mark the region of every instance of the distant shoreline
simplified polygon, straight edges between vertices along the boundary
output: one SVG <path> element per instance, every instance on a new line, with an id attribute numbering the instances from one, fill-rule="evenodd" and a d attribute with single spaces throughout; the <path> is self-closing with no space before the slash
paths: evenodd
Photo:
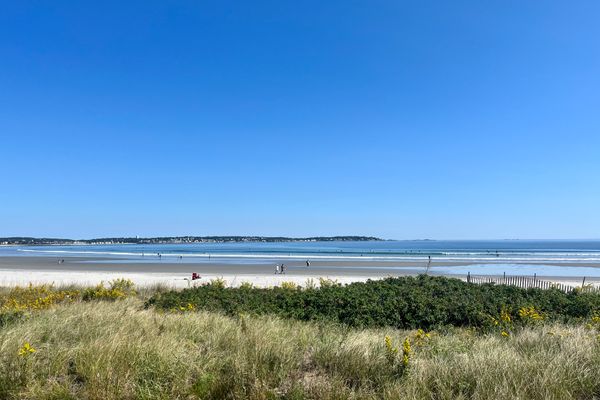
<path id="1" fill-rule="evenodd" d="M 23 246 L 64 245 L 105 245 L 128 244 L 182 244 L 205 243 L 268 243 L 291 242 L 314 242 L 355 241 L 384 241 L 384 239 L 368 236 L 321 236 L 297 238 L 291 237 L 257 236 L 175 236 L 173 237 L 150 237 L 146 238 L 132 237 L 115 237 L 105 238 L 83 239 L 47 238 L 23 237 L 8 237 L 0 238 L 0 245 L 4 246 L 19 245 Z"/>

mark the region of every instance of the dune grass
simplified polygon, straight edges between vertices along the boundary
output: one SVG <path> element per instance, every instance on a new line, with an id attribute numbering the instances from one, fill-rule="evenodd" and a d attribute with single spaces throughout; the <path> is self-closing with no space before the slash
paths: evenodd
<path id="1" fill-rule="evenodd" d="M 452 328 L 446 331 L 429 333 L 388 329 L 355 329 L 323 322 L 302 322 L 270 316 L 229 316 L 203 311 L 165 312 L 144 308 L 142 298 L 131 297 L 115 301 L 76 301 L 33 312 L 0 328 L 0 398 L 5 399 L 283 399 L 458 399 L 591 399 L 600 397 L 600 340 L 596 329 L 579 325 L 541 324 L 520 329 L 507 336 L 496 333 L 482 334 L 469 329 Z M 410 347 L 407 354 L 403 345 L 407 338 Z"/>

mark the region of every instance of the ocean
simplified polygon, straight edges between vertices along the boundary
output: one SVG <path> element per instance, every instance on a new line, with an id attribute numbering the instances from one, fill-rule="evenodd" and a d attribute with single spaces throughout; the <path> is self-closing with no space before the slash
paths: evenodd
<path id="1" fill-rule="evenodd" d="M 431 272 L 446 274 L 464 274 L 468 272 L 479 274 L 491 274 L 573 276 L 600 277 L 600 253 L 600 240 L 505 240 L 455 241 L 420 240 L 416 241 L 366 241 L 344 242 L 212 243 L 182 244 L 124 245 L 12 246 L 0 247 L 0 256 L 21 256 L 96 257 L 100 258 L 97 262 L 107 262 L 102 258 L 111 258 L 110 262 L 136 263 L 161 262 L 172 258 L 184 263 L 225 263 L 249 265 L 268 262 L 291 261 L 333 262 L 344 268 L 344 262 L 350 262 L 355 266 L 363 261 L 365 265 L 379 262 L 378 268 L 394 270 L 394 263 L 410 263 L 426 265 L 430 257 L 435 266 L 431 267 Z"/>

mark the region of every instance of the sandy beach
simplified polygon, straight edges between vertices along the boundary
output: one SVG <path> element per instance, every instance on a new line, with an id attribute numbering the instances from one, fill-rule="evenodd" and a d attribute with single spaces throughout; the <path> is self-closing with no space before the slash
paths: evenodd
<path id="1" fill-rule="evenodd" d="M 379 267 L 386 263 L 374 263 L 370 266 L 358 265 L 346 268 L 327 262 L 312 265 L 308 269 L 303 261 L 286 263 L 286 274 L 275 274 L 274 267 L 276 263 L 257 263 L 249 265 L 222 263 L 185 263 L 167 259 L 159 263 L 153 262 L 124 262 L 123 260 L 104 257 L 72 257 L 64 258 L 65 262 L 59 263 L 60 259 L 56 257 L 0 257 L 0 286 L 10 286 L 43 283 L 53 283 L 58 286 L 71 284 L 90 285 L 117 278 L 127 278 L 142 286 L 161 284 L 179 288 L 187 287 L 192 284 L 199 284 L 218 278 L 225 279 L 228 285 L 237 286 L 244 282 L 250 282 L 255 285 L 264 287 L 279 285 L 286 280 L 303 286 L 309 278 L 318 282 L 319 278 L 334 279 L 341 283 L 383 278 L 392 275 Z M 407 265 L 404 275 L 415 275 L 423 271 L 414 265 Z M 189 279 L 194 271 L 203 278 L 191 283 Z"/>
<path id="2" fill-rule="evenodd" d="M 249 282 L 256 286 L 266 287 L 279 285 L 285 281 L 305 285 L 311 279 L 318 284 L 319 278 L 332 279 L 344 284 L 352 282 L 396 276 L 417 275 L 425 272 L 426 266 L 421 262 L 398 262 L 390 263 L 374 261 L 353 262 L 313 261 L 308 268 L 304 262 L 296 261 L 286 262 L 286 274 L 275 274 L 275 261 L 266 261 L 249 264 L 184 262 L 180 260 L 166 257 L 162 260 L 134 261 L 108 257 L 67 257 L 63 258 L 40 256 L 0 257 L 0 286 L 11 286 L 32 284 L 52 283 L 56 285 L 91 285 L 118 278 L 130 279 L 140 286 L 149 286 L 159 284 L 180 288 L 204 283 L 217 278 L 223 278 L 229 286 L 238 286 L 244 282 Z M 582 277 L 548 276 L 539 275 L 540 279 L 576 286 L 581 283 Z M 433 262 L 429 273 L 435 275 L 448 275 L 436 271 L 436 267 L 466 266 L 464 263 L 438 263 Z M 600 284 L 600 278 L 586 278 L 586 282 L 596 285 Z M 189 278 L 195 272 L 202 278 L 192 282 Z M 451 275 L 464 280 L 467 273 Z M 600 267 L 597 265 L 585 265 L 589 267 Z"/>

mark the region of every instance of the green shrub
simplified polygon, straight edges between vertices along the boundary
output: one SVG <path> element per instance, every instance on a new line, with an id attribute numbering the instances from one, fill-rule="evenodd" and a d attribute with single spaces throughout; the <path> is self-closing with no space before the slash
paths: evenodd
<path id="1" fill-rule="evenodd" d="M 24 317 L 24 311 L 21 311 L 8 310 L 4 311 L 0 311 L 0 328 L 2 328 L 11 325 L 11 324 L 23 319 Z"/>
<path id="2" fill-rule="evenodd" d="M 219 278 L 215 278 L 213 279 L 207 284 L 204 286 L 210 286 L 214 288 L 220 289 L 224 289 L 227 285 L 226 286 L 226 281 L 221 277 Z"/>
<path id="3" fill-rule="evenodd" d="M 283 281 L 280 286 L 282 289 L 295 290 L 299 287 L 298 286 L 295 282 L 291 281 Z"/>
<path id="4" fill-rule="evenodd" d="M 480 285 L 470 284 L 457 279 L 421 275 L 417 277 L 389 278 L 382 280 L 353 283 L 345 286 L 332 282 L 321 283 L 320 288 L 312 287 L 301 290 L 277 287 L 268 289 L 260 288 L 224 288 L 219 285 L 208 285 L 195 288 L 158 294 L 151 298 L 145 305 L 166 309 L 174 309 L 192 304 L 198 309 L 217 311 L 236 316 L 240 313 L 261 314 L 272 314 L 300 320 L 324 320 L 356 327 L 382 327 L 387 326 L 405 329 L 434 329 L 446 326 L 481 327 L 492 327 L 494 319 L 498 320 L 502 312 L 512 315 L 515 323 L 528 322 L 531 318 L 519 317 L 519 310 L 533 308 L 548 320 L 569 321 L 587 319 L 600 309 L 600 294 L 596 293 L 576 291 L 565 293 L 555 289 L 524 289 L 512 286 L 488 284 Z"/>
<path id="5" fill-rule="evenodd" d="M 241 283 L 239 287 L 241 288 L 239 289 L 250 289 L 254 288 L 254 286 L 251 282 L 245 281 Z"/>
<path id="6" fill-rule="evenodd" d="M 105 287 L 103 282 L 94 287 L 88 288 L 83 291 L 82 298 L 84 301 L 97 300 L 116 300 L 121 299 L 135 295 L 134 283 L 130 280 L 126 279 L 116 279 L 109 282 L 109 286 Z"/>

